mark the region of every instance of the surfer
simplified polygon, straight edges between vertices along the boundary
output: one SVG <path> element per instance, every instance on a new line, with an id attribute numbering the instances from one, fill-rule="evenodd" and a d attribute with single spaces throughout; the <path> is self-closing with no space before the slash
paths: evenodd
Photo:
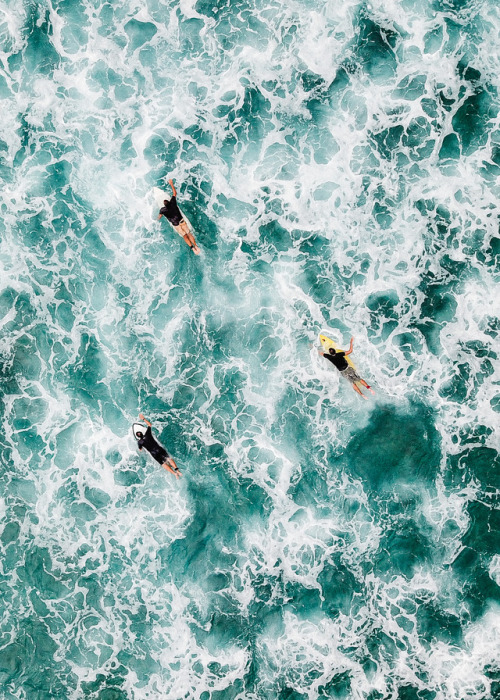
<path id="1" fill-rule="evenodd" d="M 170 178 L 169 183 L 172 189 L 173 195 L 170 200 L 164 200 L 164 205 L 160 210 L 158 220 L 164 215 L 174 228 L 196 255 L 200 255 L 200 251 L 186 221 L 184 220 L 183 216 L 178 207 L 176 197 L 176 190 L 172 179 Z"/>
<path id="2" fill-rule="evenodd" d="M 327 354 L 321 351 L 318 351 L 320 355 L 324 357 L 328 360 L 338 369 L 342 376 L 348 380 L 352 385 L 353 389 L 366 400 L 366 398 L 357 385 L 357 382 L 369 390 L 374 394 L 375 393 L 371 387 L 359 376 L 355 368 L 349 365 L 345 357 L 351 354 L 353 350 L 353 346 L 354 338 L 351 338 L 349 350 L 347 351 L 336 350 L 334 347 L 330 347 Z"/>
<path id="3" fill-rule="evenodd" d="M 144 421 L 148 426 L 146 432 L 136 431 L 135 434 L 140 451 L 144 447 L 162 467 L 171 472 L 178 478 L 182 475 L 174 460 L 164 447 L 161 446 L 155 439 L 152 434 L 151 427 L 151 423 L 140 414 L 140 419 Z"/>

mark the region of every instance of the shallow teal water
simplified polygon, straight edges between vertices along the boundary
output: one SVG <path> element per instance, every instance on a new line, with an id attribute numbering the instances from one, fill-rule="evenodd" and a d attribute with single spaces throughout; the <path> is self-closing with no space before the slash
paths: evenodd
<path id="1" fill-rule="evenodd" d="M 111 700 L 147 698 L 441 700 L 499 697 L 500 583 L 498 294 L 500 243 L 498 220 L 500 157 L 498 54 L 500 13 L 494 1 L 362 3 L 186 0 L 162 3 L 54 2 L 2 4 L 0 87 L 4 128 L 0 137 L 1 212 L 0 275 L 0 518 L 0 683 L 2 699 L 81 698 Z M 355 336 L 354 361 L 377 395 L 363 402 L 316 353 L 318 332 L 325 330 L 345 346 Z M 151 191 L 172 176 L 204 254 L 196 258 L 157 215 Z M 137 450 L 130 427 L 142 410 L 183 471 L 180 483 Z"/>

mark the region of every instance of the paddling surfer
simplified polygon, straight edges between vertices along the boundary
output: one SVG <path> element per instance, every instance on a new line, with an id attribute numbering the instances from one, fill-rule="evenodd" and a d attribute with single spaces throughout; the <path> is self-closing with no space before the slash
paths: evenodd
<path id="1" fill-rule="evenodd" d="M 375 393 L 371 387 L 360 377 L 355 368 L 350 365 L 345 358 L 352 353 L 354 338 L 350 338 L 350 346 L 348 351 L 337 350 L 330 346 L 328 353 L 318 351 L 320 355 L 331 362 L 339 371 L 342 376 L 349 381 L 356 392 L 365 399 L 366 398 L 357 385 L 358 382 L 373 393 Z"/>
<path id="2" fill-rule="evenodd" d="M 169 181 L 173 195 L 170 200 L 164 200 L 164 205 L 160 210 L 158 220 L 164 215 L 179 235 L 183 238 L 186 243 L 193 251 L 196 255 L 200 255 L 200 251 L 186 221 L 184 220 L 183 216 L 178 207 L 176 197 L 177 193 L 172 178 Z"/>
<path id="3" fill-rule="evenodd" d="M 147 430 L 143 434 L 140 430 L 135 433 L 139 449 L 140 451 L 144 447 L 162 467 L 171 472 L 178 478 L 182 475 L 173 458 L 166 449 L 159 444 L 152 435 L 151 424 L 141 413 L 139 418 L 147 424 Z"/>

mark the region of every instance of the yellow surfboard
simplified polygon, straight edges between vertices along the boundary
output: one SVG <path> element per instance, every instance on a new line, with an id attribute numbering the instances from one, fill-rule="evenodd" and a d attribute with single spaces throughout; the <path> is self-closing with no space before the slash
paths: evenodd
<path id="1" fill-rule="evenodd" d="M 329 349 L 333 347 L 336 351 L 343 350 L 334 341 L 325 335 L 321 334 L 319 336 L 320 341 L 325 353 L 328 353 Z M 348 355 L 345 359 L 349 365 L 357 371 L 356 367 Z"/>

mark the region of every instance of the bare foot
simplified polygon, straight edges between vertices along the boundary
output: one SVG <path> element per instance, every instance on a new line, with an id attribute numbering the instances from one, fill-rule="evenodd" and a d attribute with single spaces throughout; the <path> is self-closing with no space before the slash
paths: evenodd
<path id="1" fill-rule="evenodd" d="M 200 253 L 200 248 L 199 250 L 198 246 L 196 246 L 192 248 L 193 252 L 197 255 L 201 254 Z"/>

